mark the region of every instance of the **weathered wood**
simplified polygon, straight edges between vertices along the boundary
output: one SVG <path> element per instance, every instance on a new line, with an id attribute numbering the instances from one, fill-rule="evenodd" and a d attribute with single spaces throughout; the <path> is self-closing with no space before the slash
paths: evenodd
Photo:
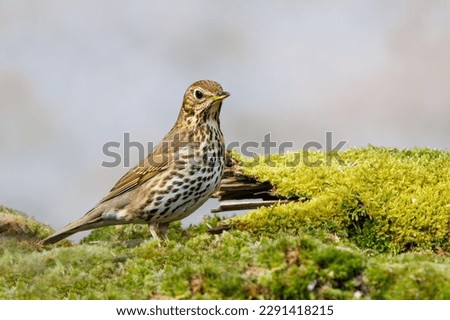
<path id="1" fill-rule="evenodd" d="M 263 201 L 251 202 L 240 202 L 224 203 L 220 204 L 217 208 L 211 210 L 212 213 L 224 212 L 229 211 L 234 211 L 245 210 L 256 209 L 262 206 L 267 207 L 265 206 L 270 206 L 276 204 L 283 204 L 293 201 L 291 200 L 261 200 Z"/>
<path id="2" fill-rule="evenodd" d="M 290 198 L 288 199 L 277 194 L 274 186 L 269 181 L 263 182 L 259 181 L 254 177 L 244 174 L 240 164 L 228 151 L 226 161 L 226 166 L 219 189 L 214 193 L 213 197 L 219 199 L 219 206 L 210 212 L 215 213 L 229 211 L 246 210 L 255 209 L 262 206 L 270 206 L 279 203 L 289 203 L 287 202 L 298 200 L 298 198 Z M 243 201 L 239 202 L 236 200 L 253 200 L 256 199 L 260 199 L 260 201 Z M 221 203 L 224 201 L 235 201 L 230 203 Z"/>

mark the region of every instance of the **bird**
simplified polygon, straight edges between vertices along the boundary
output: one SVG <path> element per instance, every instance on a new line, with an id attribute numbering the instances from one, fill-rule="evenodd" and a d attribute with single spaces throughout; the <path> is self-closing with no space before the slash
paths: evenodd
<path id="1" fill-rule="evenodd" d="M 171 222 L 182 219 L 193 213 L 213 194 L 220 184 L 224 168 L 225 156 L 224 138 L 220 126 L 220 114 L 223 100 L 231 95 L 218 83 L 211 80 L 199 80 L 190 85 L 185 92 L 179 114 L 172 128 L 143 160 L 129 170 L 99 202 L 81 218 L 69 224 L 59 231 L 41 241 L 43 245 L 53 244 L 77 232 L 114 225 L 131 224 L 149 224 L 149 230 L 153 237 L 159 239 L 159 235 L 166 240 L 168 227 Z"/>

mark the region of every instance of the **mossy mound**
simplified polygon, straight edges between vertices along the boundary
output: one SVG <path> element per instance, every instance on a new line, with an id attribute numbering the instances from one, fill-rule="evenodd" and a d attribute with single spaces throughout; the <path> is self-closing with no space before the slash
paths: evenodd
<path id="1" fill-rule="evenodd" d="M 203 232 L 208 226 L 217 223 L 217 218 L 208 218 L 203 224 L 183 230 L 179 223 L 170 226 L 171 241 L 162 243 L 155 240 L 138 239 L 138 234 L 147 237 L 145 228 L 133 226 L 110 227 L 96 230 L 82 244 L 71 247 L 52 247 L 48 250 L 38 250 L 29 246 L 18 246 L 12 242 L 3 243 L 0 258 L 0 299 L 371 299 L 450 299 L 450 257 L 422 254 L 381 255 L 373 256 L 373 252 L 360 250 L 335 239 L 305 234 L 297 236 L 280 233 L 276 238 L 263 236 L 257 240 L 247 232 L 241 231 L 224 232 L 220 235 L 211 235 Z"/>
<path id="2" fill-rule="evenodd" d="M 234 229 L 218 235 L 207 234 L 206 230 L 223 222 L 217 217 L 209 217 L 198 225 L 183 229 L 180 223 L 171 223 L 168 242 L 152 241 L 145 225 L 130 225 L 96 229 L 78 245 L 41 246 L 38 241 L 51 233 L 50 229 L 23 214 L 0 207 L 0 299 L 450 299 L 449 215 L 450 157 L 448 152 L 424 149 L 400 150 L 369 147 L 361 150 L 349 150 L 339 153 L 346 166 L 334 162 L 329 166 L 308 167 L 303 163 L 296 167 L 285 167 L 286 161 L 294 159 L 295 155 L 271 156 L 276 166 L 270 166 L 260 159 L 256 166 L 247 165 L 246 172 L 273 183 L 281 195 L 303 197 L 305 201 L 258 209 L 243 216 L 229 219 Z M 309 160 L 326 160 L 327 154 L 318 152 L 308 154 Z"/>
<path id="3" fill-rule="evenodd" d="M 247 174 L 253 175 L 262 181 L 269 181 L 274 185 L 280 195 L 301 197 L 307 201 L 258 209 L 244 216 L 235 218 L 230 222 L 238 229 L 247 231 L 255 235 L 277 235 L 280 231 L 295 234 L 306 228 L 315 228 L 324 229 L 343 238 L 347 238 L 362 248 L 368 248 L 382 252 L 392 252 L 397 253 L 412 250 L 431 250 L 448 251 L 450 244 L 450 152 L 427 149 L 402 150 L 372 147 L 361 149 L 350 149 L 333 154 L 323 152 L 293 153 L 258 159 L 242 159 Z"/>
<path id="4" fill-rule="evenodd" d="M 22 213 L 15 210 L 0 206 L 0 241 L 15 240 L 25 240 L 32 241 L 33 239 L 37 241 L 38 240 L 50 235 L 52 232 L 51 228 L 42 224 L 31 218 Z"/>

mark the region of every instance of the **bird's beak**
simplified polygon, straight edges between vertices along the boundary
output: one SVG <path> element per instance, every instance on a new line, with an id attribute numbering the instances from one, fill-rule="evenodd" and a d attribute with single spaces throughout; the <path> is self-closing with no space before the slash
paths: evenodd
<path id="1" fill-rule="evenodd" d="M 228 92 L 223 91 L 221 92 L 216 95 L 211 97 L 211 100 L 214 101 L 218 101 L 222 100 L 226 98 L 230 95 Z"/>

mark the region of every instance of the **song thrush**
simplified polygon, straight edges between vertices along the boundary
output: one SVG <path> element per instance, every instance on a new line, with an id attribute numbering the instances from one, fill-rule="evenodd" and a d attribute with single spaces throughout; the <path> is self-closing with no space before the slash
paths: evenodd
<path id="1" fill-rule="evenodd" d="M 174 126 L 162 140 L 144 160 L 126 173 L 100 202 L 80 219 L 68 225 L 58 232 L 44 239 L 41 243 L 48 244 L 55 243 L 77 232 L 111 225 L 135 223 L 149 224 L 152 235 L 156 238 L 158 229 L 165 238 L 169 222 L 182 219 L 191 214 L 197 209 L 209 198 L 219 185 L 223 173 L 224 157 L 224 141 L 220 126 L 219 116 L 223 99 L 229 96 L 216 81 L 202 80 L 194 83 L 185 92 L 180 112 Z"/>

